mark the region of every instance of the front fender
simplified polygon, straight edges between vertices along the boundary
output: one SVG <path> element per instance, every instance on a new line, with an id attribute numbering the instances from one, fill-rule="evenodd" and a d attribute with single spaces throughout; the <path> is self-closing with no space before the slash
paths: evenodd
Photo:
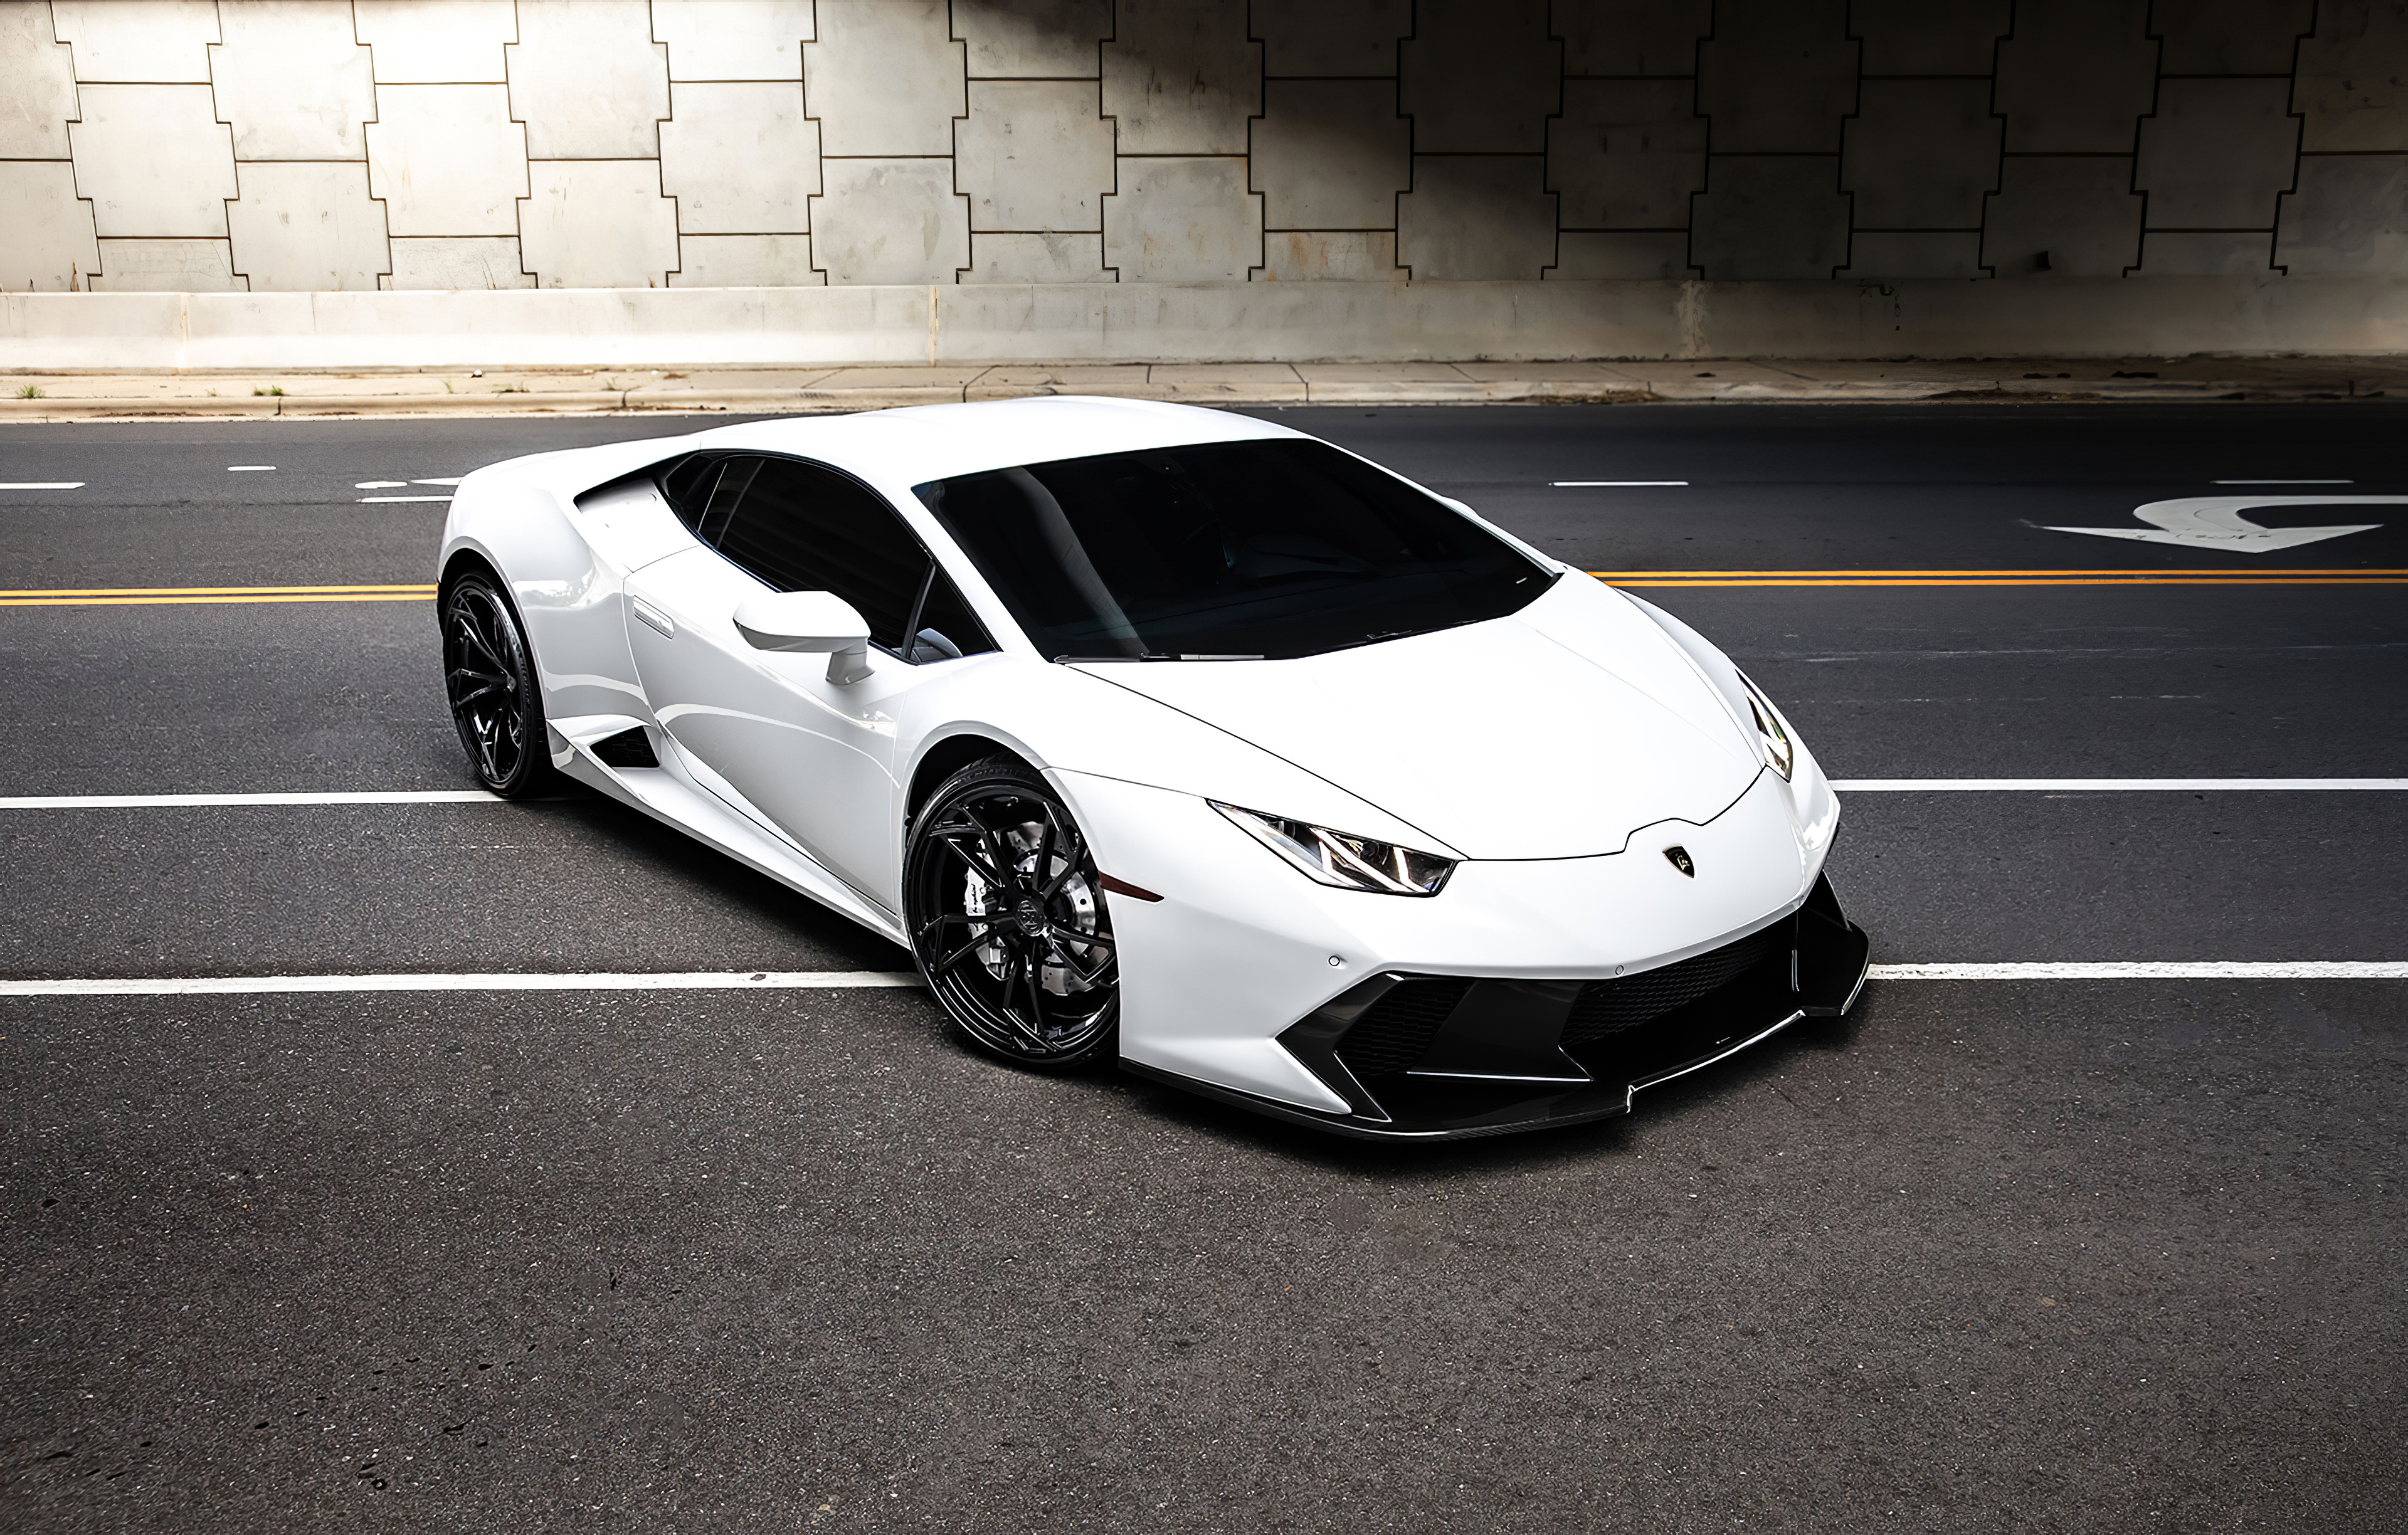
<path id="1" fill-rule="evenodd" d="M 1457 858 L 1463 855 L 1444 842 L 1333 782 L 1201 721 L 1068 667 L 999 653 L 942 664 L 952 673 L 939 683 L 913 690 L 907 718 L 898 722 L 898 783 L 910 784 L 926 754 L 964 734 L 993 739 L 1048 773 L 1072 772 L 1214 799 Z M 1099 856 L 1112 851 L 1099 842 Z"/>

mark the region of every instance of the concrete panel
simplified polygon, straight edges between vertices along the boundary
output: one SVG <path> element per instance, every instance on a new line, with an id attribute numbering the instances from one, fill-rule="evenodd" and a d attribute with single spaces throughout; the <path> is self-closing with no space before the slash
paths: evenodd
<path id="1" fill-rule="evenodd" d="M 1103 199 L 1104 264 L 1116 269 L 1121 282 L 1242 281 L 1262 258 L 1263 224 L 1260 198 L 1247 189 L 1247 162 L 1241 157 L 1166 157 L 1120 160 L 1118 193 Z"/>
<path id="2" fill-rule="evenodd" d="M 2150 29 L 2161 37 L 2160 70 L 2167 75 L 2290 75 L 2294 66 L 2297 40 L 2311 34 L 2316 12 L 2315 0 L 2152 0 Z"/>
<path id="3" fill-rule="evenodd" d="M 953 151 L 953 120 L 966 112 L 964 45 L 951 38 L 945 0 L 818 0 L 818 39 L 803 47 L 807 111 L 820 122 L 824 153 L 833 156 L 898 157 L 949 155 Z"/>
<path id="4" fill-rule="evenodd" d="M 1116 120 L 1119 153 L 1150 155 L 1244 154 L 1247 145 L 1247 120 L 1260 111 L 1261 49 L 1247 37 L 1246 0 L 1119 0 L 1114 39 L 1102 45 L 1102 110 Z"/>
<path id="5" fill-rule="evenodd" d="M 972 263 L 960 279 L 964 283 L 1029 283 L 1112 282 L 1113 275 L 1103 267 L 1101 233 L 974 233 L 971 237 Z"/>
<path id="6" fill-rule="evenodd" d="M 832 286 L 910 283 L 951 283 L 970 262 L 968 200 L 954 193 L 952 161 L 945 159 L 848 159 L 824 162 L 824 193 L 810 199 L 810 225 L 814 237 L 813 259 Z M 821 12 L 824 32 L 830 16 L 828 8 Z"/>
<path id="7" fill-rule="evenodd" d="M 968 196 L 972 230 L 1100 231 L 1100 197 L 1113 188 L 1113 127 L 1098 116 L 1098 87 L 1090 80 L 974 80 L 968 86 L 968 114 L 955 133 L 955 185 Z"/>
<path id="8" fill-rule="evenodd" d="M 622 288 L 666 286 L 666 275 L 680 261 L 676 205 L 661 194 L 658 161 L 529 161 L 530 195 L 520 204 L 522 259 L 541 288 Z"/>
<path id="9" fill-rule="evenodd" d="M 1979 231 L 1885 231 L 1858 229 L 1852 235 L 1848 265 L 1836 275 L 1850 279 L 1906 280 L 1924 279 L 1977 279 L 1985 276 L 1981 265 L 1981 236 Z"/>
<path id="10" fill-rule="evenodd" d="M 1418 280 L 1534 280 L 1556 259 L 1556 197 L 1544 188 L 1545 163 L 1542 156 L 1415 155 L 1413 189 L 1398 199 L 1398 261 Z"/>
<path id="11" fill-rule="evenodd" d="M 251 291 L 376 290 L 389 265 L 384 208 L 368 196 L 366 166 L 360 162 L 251 163 L 239 166 L 240 196 L 227 205 L 235 271 L 246 277 Z"/>
<path id="12" fill-rule="evenodd" d="M 2332 274 L 2408 274 L 2408 155 L 2301 156 L 2297 191 L 2282 199 L 2274 261 L 2295 276 Z"/>
<path id="13" fill-rule="evenodd" d="M 668 286 L 681 288 L 738 288 L 824 285 L 825 276 L 811 266 L 810 237 L 805 234 L 680 237 L 681 269 L 669 275 Z"/>
<path id="14" fill-rule="evenodd" d="M 1397 85 L 1388 79 L 1267 80 L 1264 89 L 1264 116 L 1253 124 L 1251 142 L 1252 184 L 1264 194 L 1263 216 L 1268 227 L 1308 230 L 1391 229 L 1396 223 L 1396 196 L 1411 185 L 1412 125 L 1397 113 Z"/>
<path id="15" fill-rule="evenodd" d="M 353 0 L 354 24 L 358 40 L 371 48 L 376 80 L 380 84 L 504 83 L 507 79 L 503 49 L 518 37 L 512 0 Z"/>
<path id="16" fill-rule="evenodd" d="M 1697 44 L 1713 31 L 1713 0 L 1553 0 L 1552 27 L 1564 45 L 1563 69 L 1567 77 L 1688 77 L 1697 73 Z"/>
<path id="17" fill-rule="evenodd" d="M 2300 121 L 2288 113 L 2289 80 L 2247 79 L 2167 79 L 2159 84 L 2157 114 L 2142 121 L 2134 186 L 2148 194 L 2147 220 L 2150 227 L 2175 229 L 2267 229 L 2272 226 L 2278 196 L 2293 185 Z"/>
<path id="18" fill-rule="evenodd" d="M 86 85 L 79 92 L 83 119 L 69 128 L 79 188 L 93 204 L 98 237 L 150 238 L 190 237 L 222 238 L 226 234 L 224 200 L 236 194 L 230 130 L 215 119 L 211 92 L 204 85 Z"/>
<path id="19" fill-rule="evenodd" d="M 2299 45 L 2294 105 L 2306 118 L 2301 149 L 2320 152 L 2408 151 L 2408 4 L 2401 0 L 2319 0 L 2316 34 Z"/>
<path id="20" fill-rule="evenodd" d="M 55 0 L 50 7 L 58 40 L 73 44 L 77 79 L 83 82 L 208 83 L 207 45 L 220 41 L 217 9 L 213 0 Z"/>
<path id="21" fill-rule="evenodd" d="M 366 125 L 371 194 L 385 201 L 393 236 L 518 235 L 518 202 L 529 190 L 523 125 L 511 121 L 506 87 L 480 85 L 381 87 L 379 92 L 380 121 Z"/>
<path id="22" fill-rule="evenodd" d="M 1956 0 L 1938 5 L 1929 0 L 1849 0 L 1850 29 L 1863 43 L 1861 68 L 1864 76 L 1989 76 L 1994 69 L 1996 43 L 2010 32 L 2014 0 Z"/>
<path id="23" fill-rule="evenodd" d="M 1859 114 L 1847 124 L 1842 165 L 1842 187 L 1854 195 L 1853 221 L 1858 229 L 1980 229 L 1985 194 L 1998 188 L 2003 122 L 1990 112 L 1988 79 L 1868 79 L 1862 83 Z"/>
<path id="24" fill-rule="evenodd" d="M 1289 231 L 1268 232 L 1264 237 L 1264 265 L 1254 275 L 1258 280 L 1278 281 L 1333 280 L 1392 280 L 1406 278 L 1397 260 L 1397 236 L 1389 231 Z"/>
<path id="25" fill-rule="evenodd" d="M 1684 229 L 1688 223 L 1691 194 L 1706 186 L 1707 121 L 1693 112 L 1694 92 L 1688 79 L 1606 80 L 1567 79 L 1563 87 L 1563 114 L 1548 123 L 1548 187 L 1561 195 L 1560 220 L 1565 229 Z"/>
<path id="26" fill-rule="evenodd" d="M 2005 148 L 2015 153 L 2130 153 L 2134 146 L 2137 121 L 2153 107 L 2158 45 L 2146 36 L 2147 0 L 2019 0 L 2014 35 L 1999 45 L 1994 105 L 2007 119 Z"/>
<path id="27" fill-rule="evenodd" d="M 1309 6 L 1283 0 L 1254 0 L 1251 7 L 1252 32 L 1263 45 L 1263 67 L 1266 77 L 1394 77 L 1398 71 L 1398 40 L 1413 30 L 1411 0 L 1319 0 Z"/>
<path id="28" fill-rule="evenodd" d="M 232 125 L 236 160 L 364 160 L 363 124 L 376 114 L 369 50 L 354 42 L 351 11 L 347 0 L 224 0 L 220 12 L 224 42 L 208 50 L 218 116 Z"/>
<path id="29" fill-rule="evenodd" d="M 1716 12 L 1715 36 L 1698 45 L 1698 109 L 1712 121 L 1714 152 L 1837 153 L 1841 147 L 1842 119 L 1856 108 L 1859 45 L 1847 36 L 1846 0 L 1723 0 Z"/>
<path id="30" fill-rule="evenodd" d="M 1111 0 L 954 0 L 952 9 L 952 32 L 965 46 L 969 78 L 1096 79 L 1100 71 L 1099 44 L 1112 33 Z"/>
<path id="31" fill-rule="evenodd" d="M 1827 278 L 1848 260 L 1849 198 L 1838 189 L 1839 156 L 1746 156 L 1715 154 L 1711 165 L 1708 189 L 1694 200 L 1689 259 L 1714 281 Z"/>
<path id="32" fill-rule="evenodd" d="M 86 284 L 93 293 L 245 293 L 245 281 L 232 271 L 228 241 L 223 239 L 102 239 L 99 243 L 103 275 Z"/>
<path id="33" fill-rule="evenodd" d="M 652 0 L 652 36 L 667 47 L 668 74 L 672 81 L 800 81 L 801 46 L 815 36 L 810 0 Z"/>
<path id="34" fill-rule="evenodd" d="M 64 159 L 49 161 L 0 160 L 0 205 L 12 212 L 0 225 L 0 291 L 69 292 L 100 267 L 92 208 L 78 197 L 71 164 Z"/>
<path id="35" fill-rule="evenodd" d="M 821 190 L 819 125 L 806 118 L 799 81 L 680 83 L 672 87 L 673 117 L 659 125 L 662 189 L 677 200 L 679 228 L 685 234 L 798 234 L 808 230 L 808 197 Z"/>
<path id="36" fill-rule="evenodd" d="M 535 276 L 524 271 L 516 237 L 393 238 L 389 245 L 392 272 L 382 284 L 387 290 L 466 292 L 535 288 Z"/>
<path id="37" fill-rule="evenodd" d="M 8 83 L 0 93 L 0 160 L 68 158 L 67 122 L 78 114 L 71 49 L 52 37 L 49 7 L 39 5 L 0 5 L 0 79 Z"/>
<path id="38" fill-rule="evenodd" d="M 656 124 L 669 114 L 666 48 L 652 40 L 650 12 L 645 0 L 518 0 L 519 42 L 505 49 L 513 117 L 526 124 L 528 156 L 533 160 L 652 158 L 660 154 Z"/>
<path id="39" fill-rule="evenodd" d="M 1542 153 L 1546 147 L 1546 119 L 1560 109 L 1562 45 L 1550 36 L 1546 0 L 1419 0 L 1414 36 L 1399 44 L 1399 106 L 1414 121 L 1413 146 L 1417 153 Z"/>
<path id="40" fill-rule="evenodd" d="M 2117 277 L 2138 261 L 2143 211 L 2143 198 L 2130 191 L 2131 159 L 2126 156 L 2010 158 L 2002 165 L 2000 191 L 1987 198 L 1981 261 L 2000 278 L 2034 276 Z"/>
<path id="41" fill-rule="evenodd" d="M 2149 231 L 2143 237 L 2138 275 L 2154 278 L 2168 276 L 2248 276 L 2271 272 L 2274 239 L 2271 231 Z"/>
<path id="42" fill-rule="evenodd" d="M 1688 236 L 1681 231 L 1576 232 L 1568 230 L 1559 235 L 1556 265 L 1544 275 L 1552 280 L 1679 280 L 1692 276 L 1688 262 Z"/>

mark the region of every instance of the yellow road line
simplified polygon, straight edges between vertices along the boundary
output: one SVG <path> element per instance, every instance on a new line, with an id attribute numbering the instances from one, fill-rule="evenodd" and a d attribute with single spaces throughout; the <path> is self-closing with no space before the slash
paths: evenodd
<path id="1" fill-rule="evenodd" d="M 431 584 L 389 584 L 381 585 L 314 585 L 240 587 L 176 587 L 0 590 L 0 607 L 198 605 L 432 600 L 437 590 Z"/>
<path id="2" fill-rule="evenodd" d="M 2239 587 L 2269 585 L 2372 585 L 2408 584 L 2408 573 L 2355 572 L 2344 575 L 2283 571 L 2252 572 L 2242 575 L 2172 574 L 2124 572 L 2086 576 L 2057 574 L 1962 574 L 1928 572 L 1894 575 L 1828 575 L 1801 572 L 1758 572 L 1707 575 L 1660 572 L 1589 572 L 1613 585 L 1639 588 L 1794 587 L 2040 587 L 2169 585 Z"/>
<path id="3" fill-rule="evenodd" d="M 2054 567 L 1965 569 L 1935 568 L 1729 569 L 1588 571 L 1600 579 L 1781 578 L 1908 578 L 2105 577 L 2155 578 L 2200 576 L 2241 580 L 2314 576 L 2408 577 L 2408 569 L 2360 567 L 2284 567 L 2251 569 L 2164 567 L 2152 569 Z"/>

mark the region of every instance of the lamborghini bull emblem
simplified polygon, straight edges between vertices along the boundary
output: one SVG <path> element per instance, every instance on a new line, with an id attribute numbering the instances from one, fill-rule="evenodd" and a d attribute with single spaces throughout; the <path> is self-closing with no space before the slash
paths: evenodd
<path id="1" fill-rule="evenodd" d="M 1664 856 L 1685 877 L 1695 878 L 1695 864 L 1688 852 L 1683 847 L 1675 844 L 1663 850 Z"/>

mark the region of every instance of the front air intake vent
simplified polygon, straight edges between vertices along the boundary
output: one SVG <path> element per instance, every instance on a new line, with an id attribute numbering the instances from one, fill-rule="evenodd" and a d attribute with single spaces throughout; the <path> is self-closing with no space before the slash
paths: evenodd
<path id="1" fill-rule="evenodd" d="M 1402 981 L 1383 993 L 1346 1032 L 1337 1052 L 1358 1075 L 1372 1076 L 1406 1072 L 1420 1063 L 1440 1028 L 1474 983 L 1470 978 L 1431 978 Z"/>
<path id="2" fill-rule="evenodd" d="M 1725 986 L 1763 961 L 1784 943 L 1792 925 L 1780 922 L 1726 946 L 1669 966 L 1623 978 L 1595 981 L 1584 986 L 1567 1019 L 1561 1039 L 1568 1049 L 1596 1042 L 1649 1021 Z"/>

